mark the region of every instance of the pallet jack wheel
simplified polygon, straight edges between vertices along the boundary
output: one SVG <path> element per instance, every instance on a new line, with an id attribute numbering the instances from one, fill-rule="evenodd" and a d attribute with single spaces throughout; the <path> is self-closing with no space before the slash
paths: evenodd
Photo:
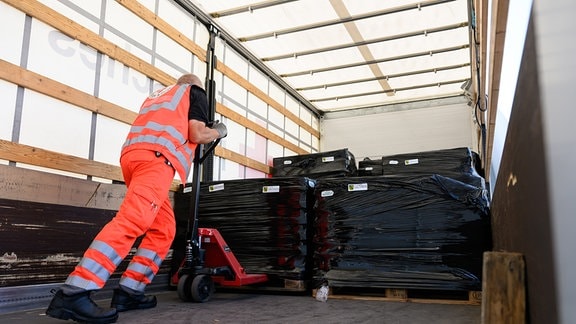
<path id="1" fill-rule="evenodd" d="M 192 297 L 195 302 L 200 302 L 202 303 L 208 301 L 212 296 L 215 290 L 214 283 L 212 279 L 209 275 L 202 274 L 204 275 L 198 275 L 194 277 L 191 287 L 190 292 L 191 290 Z"/>
<path id="2" fill-rule="evenodd" d="M 181 300 L 187 302 L 189 302 L 193 300 L 192 293 L 190 288 L 192 284 L 193 278 L 194 280 L 193 276 L 192 276 L 185 274 L 180 277 L 180 278 L 178 282 L 177 289 L 178 295 Z"/>
<path id="3" fill-rule="evenodd" d="M 209 275 L 205 275 L 205 274 L 193 276 L 187 274 L 183 274 L 179 279 L 177 289 L 179 298 L 183 301 L 188 302 L 193 301 L 202 303 L 208 301 L 212 296 L 215 290 L 215 287 L 212 279 Z"/>

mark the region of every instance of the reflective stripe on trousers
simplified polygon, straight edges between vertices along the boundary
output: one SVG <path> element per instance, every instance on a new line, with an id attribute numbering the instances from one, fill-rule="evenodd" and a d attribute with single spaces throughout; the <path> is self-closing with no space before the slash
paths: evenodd
<path id="1" fill-rule="evenodd" d="M 168 193 L 174 177 L 174 169 L 165 163 L 163 156 L 157 157 L 154 151 L 144 150 L 134 150 L 123 155 L 121 161 L 122 170 L 128 190 L 116 216 L 104 226 L 85 253 L 80 262 L 66 280 L 66 284 L 89 290 L 102 288 L 110 276 L 123 259 L 127 256 L 137 238 L 144 235 L 131 264 L 123 275 L 123 285 L 142 292 L 145 286 L 150 283 L 157 272 L 162 261 L 168 252 L 175 234 L 175 222 L 173 210 L 169 199 Z"/>
<path id="2" fill-rule="evenodd" d="M 143 248 L 139 248 L 119 282 L 120 285 L 124 286 L 136 291 L 141 291 L 143 292 L 146 285 L 150 283 L 161 266 L 162 260 L 154 251 Z"/>
<path id="3" fill-rule="evenodd" d="M 117 266 L 123 259 L 116 253 L 114 249 L 105 242 L 94 240 L 85 253 L 83 258 L 76 267 L 75 271 L 67 278 L 65 284 L 82 288 L 86 290 L 92 290 L 101 288 Z"/>

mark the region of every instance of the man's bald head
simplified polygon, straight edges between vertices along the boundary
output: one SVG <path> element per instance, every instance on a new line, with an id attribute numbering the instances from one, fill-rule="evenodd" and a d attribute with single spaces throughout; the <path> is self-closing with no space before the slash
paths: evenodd
<path id="1" fill-rule="evenodd" d="M 177 84 L 179 85 L 184 84 L 188 84 L 195 85 L 201 88 L 203 88 L 203 86 L 202 82 L 196 75 L 192 74 L 184 74 L 177 80 Z"/>

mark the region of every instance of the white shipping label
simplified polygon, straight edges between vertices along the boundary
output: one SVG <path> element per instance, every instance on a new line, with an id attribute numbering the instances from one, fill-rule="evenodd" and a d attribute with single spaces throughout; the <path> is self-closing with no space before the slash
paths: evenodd
<path id="1" fill-rule="evenodd" d="M 262 188 L 262 192 L 265 193 L 278 193 L 280 190 L 280 186 L 263 186 Z"/>
<path id="2" fill-rule="evenodd" d="M 209 192 L 224 190 L 224 184 L 222 183 L 220 184 L 210 185 L 209 188 Z"/>
<path id="3" fill-rule="evenodd" d="M 364 191 L 368 190 L 368 184 L 366 183 L 361 183 L 359 184 L 348 184 L 348 191 Z"/>
<path id="4" fill-rule="evenodd" d="M 368 171 L 372 171 L 373 169 L 373 167 L 366 167 L 365 170 Z"/>
<path id="5" fill-rule="evenodd" d="M 405 160 L 404 163 L 405 165 L 409 165 L 418 164 L 419 162 L 419 160 L 417 159 L 411 159 L 409 160 Z"/>
<path id="6" fill-rule="evenodd" d="M 326 190 L 321 192 L 321 197 L 329 197 L 334 195 L 334 192 L 331 190 Z"/>
<path id="7" fill-rule="evenodd" d="M 183 189 L 183 193 L 188 193 L 192 191 L 192 187 L 184 187 Z"/>
<path id="8" fill-rule="evenodd" d="M 290 160 L 286 160 L 282 163 L 285 165 L 289 165 L 292 164 L 292 161 Z"/>
<path id="9" fill-rule="evenodd" d="M 332 162 L 336 159 L 332 156 L 328 156 L 330 157 L 322 157 L 322 162 Z"/>
<path id="10" fill-rule="evenodd" d="M 399 161 L 395 160 L 390 160 L 389 163 L 391 165 L 395 165 L 399 164 Z"/>

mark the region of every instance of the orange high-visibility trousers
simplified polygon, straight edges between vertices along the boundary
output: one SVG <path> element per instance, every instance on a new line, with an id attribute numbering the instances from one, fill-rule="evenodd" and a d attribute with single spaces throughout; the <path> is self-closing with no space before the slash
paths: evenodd
<path id="1" fill-rule="evenodd" d="M 142 240 L 131 262 L 120 280 L 120 284 L 136 291 L 144 291 L 145 286 L 150 283 L 157 272 L 170 247 L 175 234 L 175 218 L 168 194 L 175 174 L 174 170 L 162 155 L 158 156 L 155 151 L 143 150 L 135 150 L 125 153 L 121 158 L 121 167 L 128 190 L 116 216 L 104 226 L 85 253 L 82 259 L 69 276 L 65 284 L 88 290 L 99 289 L 103 287 L 107 280 L 113 273 L 122 260 L 127 256 L 137 238 L 144 235 Z"/>

